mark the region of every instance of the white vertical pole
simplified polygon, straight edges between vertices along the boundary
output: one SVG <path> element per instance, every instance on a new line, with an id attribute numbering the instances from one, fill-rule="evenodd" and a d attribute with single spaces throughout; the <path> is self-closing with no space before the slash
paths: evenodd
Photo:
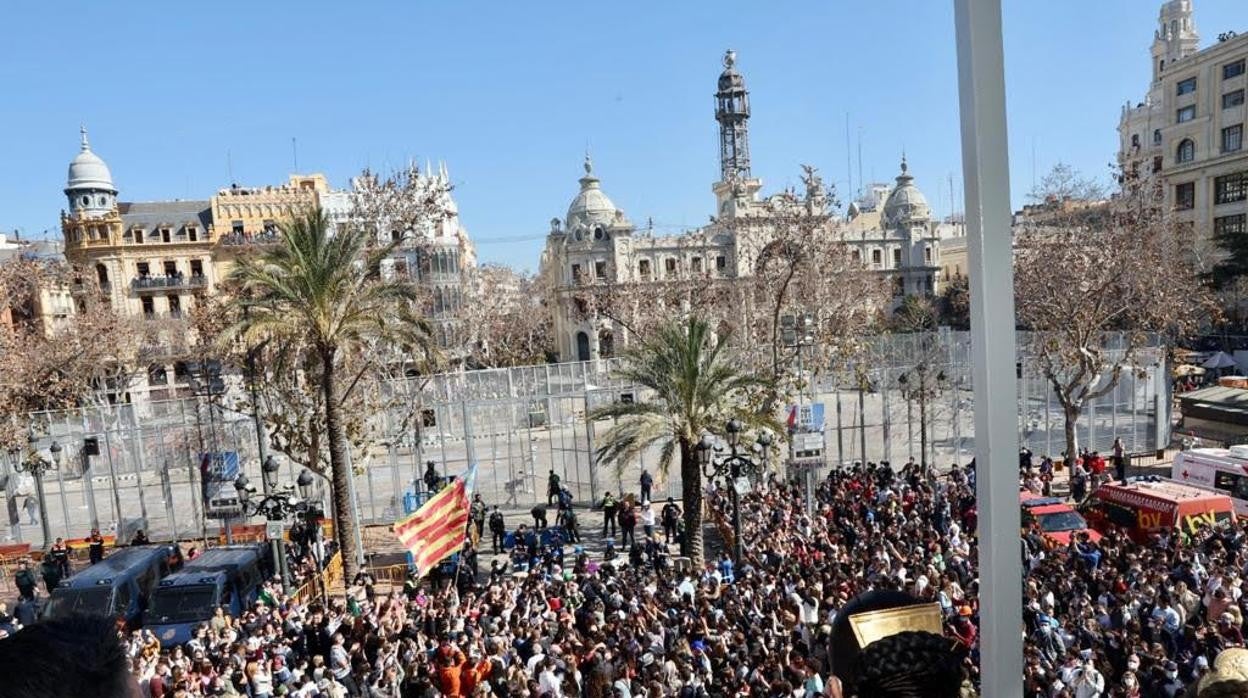
<path id="1" fill-rule="evenodd" d="M 1022 613 L 1017 464 L 1018 444 L 1015 333 L 999 330 L 1015 326 L 1002 30 L 1000 0 L 955 0 L 962 149 L 969 255 L 977 484 L 980 581 L 981 585 L 980 644 L 981 696 L 1016 696 L 1022 694 Z"/>

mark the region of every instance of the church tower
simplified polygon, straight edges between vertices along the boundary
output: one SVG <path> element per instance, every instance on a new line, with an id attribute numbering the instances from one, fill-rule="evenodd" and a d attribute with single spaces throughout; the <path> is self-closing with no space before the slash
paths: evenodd
<path id="1" fill-rule="evenodd" d="M 750 116 L 749 97 L 743 76 L 735 69 L 736 57 L 735 51 L 728 49 L 723 59 L 724 69 L 718 79 L 718 89 L 715 95 L 716 104 L 715 117 L 719 125 L 721 173 L 720 181 L 712 186 L 716 195 L 718 216 L 733 217 L 743 212 L 756 198 L 757 193 L 761 188 L 761 182 L 751 177 L 748 137 L 748 121 Z"/>
<path id="2" fill-rule="evenodd" d="M 1153 82 L 1159 81 L 1166 68 L 1175 62 L 1198 51 L 1199 47 L 1199 37 L 1194 24 L 1191 0 L 1168 0 L 1162 5 L 1159 15 L 1159 24 L 1152 47 L 1153 67 Z"/>

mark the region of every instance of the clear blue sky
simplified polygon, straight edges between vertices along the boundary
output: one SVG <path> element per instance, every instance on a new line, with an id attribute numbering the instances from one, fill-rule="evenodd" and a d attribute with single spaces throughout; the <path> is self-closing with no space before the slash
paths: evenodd
<path id="1" fill-rule="evenodd" d="M 701 224 L 714 209 L 710 186 L 719 173 L 712 97 L 724 48 L 735 48 L 752 97 L 751 142 L 754 170 L 770 192 L 797 182 L 800 162 L 814 164 L 844 192 L 847 182 L 846 117 L 849 113 L 855 181 L 859 131 L 865 179 L 887 180 L 895 175 L 903 146 L 919 185 L 940 214 L 950 211 L 949 174 L 961 192 L 953 17 L 951 0 L 629 3 L 550 2 L 223 2 L 23 3 L 7 10 L 5 54 L 0 66 L 0 228 L 35 236 L 58 225 L 66 165 L 77 149 L 79 122 L 87 123 L 95 149 L 109 163 L 123 200 L 206 198 L 229 183 L 227 150 L 239 184 L 280 183 L 292 168 L 291 137 L 297 138 L 299 170 L 324 172 L 338 186 L 363 167 L 388 168 L 414 157 L 447 161 L 462 215 L 483 259 L 535 269 L 545 232 L 575 194 L 583 152 L 588 143 L 605 190 L 639 225 L 651 217 L 663 233 Z M 1106 176 L 1116 148 L 1116 126 L 1122 104 L 1143 98 L 1149 78 L 1149 49 L 1160 0 L 1004 0 L 1014 204 L 1021 204 L 1036 171 L 1041 174 L 1060 159 L 1091 175 Z M 1196 23 L 1206 45 L 1225 29 L 1248 30 L 1243 0 L 1195 0 Z"/>

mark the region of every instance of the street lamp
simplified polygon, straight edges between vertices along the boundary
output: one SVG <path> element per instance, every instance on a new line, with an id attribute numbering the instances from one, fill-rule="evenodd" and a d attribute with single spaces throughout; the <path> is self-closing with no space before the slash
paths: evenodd
<path id="1" fill-rule="evenodd" d="M 917 399 L 920 407 L 920 437 L 921 447 L 920 464 L 926 467 L 928 454 L 927 447 L 927 423 L 926 414 L 927 401 L 929 397 L 934 397 L 936 392 L 946 382 L 946 373 L 941 369 L 934 375 L 934 383 L 929 381 L 931 374 L 931 367 L 925 359 L 914 366 L 910 371 L 899 376 L 897 380 L 903 395 L 906 400 Z"/>
<path id="2" fill-rule="evenodd" d="M 311 473 L 306 469 L 302 470 L 296 481 L 296 485 L 289 485 L 279 489 L 276 482 L 279 465 L 270 455 L 262 465 L 262 471 L 268 492 L 259 500 L 251 501 L 256 488 L 245 474 L 238 475 L 233 484 L 237 493 L 242 516 L 264 515 L 266 522 L 284 522 L 288 517 L 306 514 L 310 509 L 308 501 L 313 481 Z M 270 538 L 271 554 L 278 565 L 284 590 L 289 593 L 289 575 L 281 537 Z M 299 494 L 295 494 L 296 487 Z"/>
<path id="3" fill-rule="evenodd" d="M 15 464 L 18 471 L 27 473 L 32 475 L 35 481 L 37 498 L 40 512 L 40 520 L 44 546 L 48 545 L 51 541 L 43 483 L 43 477 L 45 473 L 55 470 L 59 467 L 62 450 L 61 446 L 55 440 L 51 445 L 49 450 L 53 460 L 49 461 L 43 458 L 38 451 L 39 438 L 31 431 L 28 436 L 29 451 L 26 460 L 18 460 Z"/>
<path id="4" fill-rule="evenodd" d="M 743 423 L 737 419 L 732 419 L 725 426 L 725 436 L 731 454 L 717 459 L 714 454 L 718 449 L 711 434 L 704 434 L 695 448 L 697 461 L 705 477 L 710 480 L 727 476 L 729 480 L 729 492 L 733 510 L 733 553 L 734 565 L 739 565 L 742 555 L 741 518 L 738 483 L 742 476 L 752 477 L 761 474 L 773 439 L 769 431 L 764 430 L 759 433 L 753 448 L 758 454 L 757 461 L 739 453 Z"/>

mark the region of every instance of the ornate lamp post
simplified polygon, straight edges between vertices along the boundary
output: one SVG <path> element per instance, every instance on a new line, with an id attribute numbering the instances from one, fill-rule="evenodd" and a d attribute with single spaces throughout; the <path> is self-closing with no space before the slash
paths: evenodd
<path id="1" fill-rule="evenodd" d="M 43 483 L 43 477 L 45 473 L 56 470 L 59 466 L 63 449 L 55 440 L 48 449 L 52 457 L 51 461 L 44 458 L 38 451 L 39 438 L 32 431 L 28 437 L 29 447 L 27 457 L 23 460 L 19 459 L 15 464 L 17 471 L 31 474 L 35 480 L 36 494 L 40 512 L 40 522 L 44 546 L 50 544 L 51 540 Z"/>
<path id="2" fill-rule="evenodd" d="M 761 474 L 773 439 L 771 433 L 765 430 L 760 433 L 752 449 L 757 455 L 757 461 L 739 452 L 743 424 L 740 420 L 732 419 L 726 424 L 725 433 L 730 452 L 728 456 L 716 457 L 714 452 L 723 450 L 715 445 L 714 438 L 709 434 L 704 434 L 695 448 L 697 460 L 706 478 L 711 480 L 728 477 L 728 487 L 733 510 L 733 553 L 734 565 L 739 565 L 742 554 L 741 522 L 739 480 L 743 477 L 753 478 Z"/>
<path id="3" fill-rule="evenodd" d="M 933 377 L 929 362 L 925 360 L 917 364 L 907 372 L 898 377 L 898 384 L 906 400 L 917 399 L 920 410 L 920 441 L 921 445 L 920 464 L 926 467 L 928 454 L 927 445 L 927 399 L 934 396 L 946 380 L 946 374 L 940 369 Z"/>
<path id="4" fill-rule="evenodd" d="M 265 480 L 266 494 L 255 502 L 250 497 L 256 490 L 245 474 L 241 474 L 234 480 L 234 487 L 237 492 L 243 516 L 263 515 L 267 522 L 283 522 L 289 517 L 306 513 L 309 509 L 307 498 L 310 494 L 313 480 L 311 473 L 305 468 L 296 479 L 296 485 L 288 485 L 279 489 L 276 483 L 279 466 L 271 456 L 262 464 L 262 476 Z M 284 591 L 289 592 L 289 574 L 281 536 L 270 538 L 271 553 L 279 568 Z"/>

